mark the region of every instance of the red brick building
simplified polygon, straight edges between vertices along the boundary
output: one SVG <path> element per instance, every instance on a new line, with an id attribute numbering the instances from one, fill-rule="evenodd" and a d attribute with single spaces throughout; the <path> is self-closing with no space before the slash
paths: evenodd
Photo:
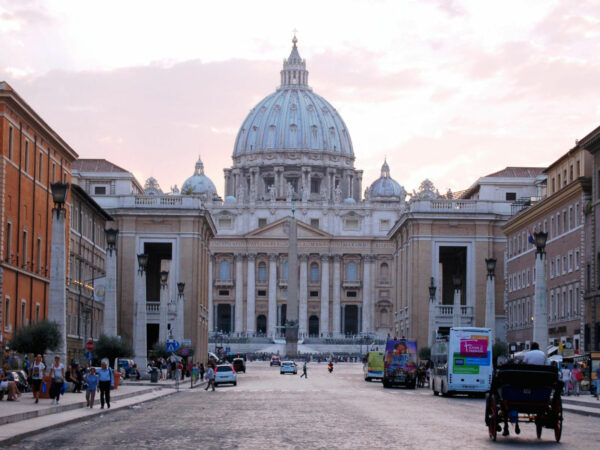
<path id="1" fill-rule="evenodd" d="M 549 342 L 544 344 L 572 343 L 574 350 L 582 349 L 584 341 L 584 257 L 586 251 L 585 234 L 585 207 L 590 190 L 591 160 L 590 154 L 580 147 L 575 146 L 545 170 L 545 196 L 526 202 L 517 203 L 521 210 L 503 227 L 507 238 L 507 256 L 505 266 L 506 279 L 505 286 L 505 307 L 508 342 L 517 344 L 519 348 L 529 348 L 533 334 L 535 267 L 536 248 L 531 237 L 537 230 L 549 233 L 546 248 Z"/>
<path id="2" fill-rule="evenodd" d="M 50 243 L 53 205 L 50 184 L 57 181 L 71 182 L 71 164 L 78 155 L 5 81 L 0 83 L 0 274 L 0 319 L 3 348 L 19 327 L 46 317 L 47 313 L 49 279 Z M 66 203 L 70 205 L 70 196 Z"/>

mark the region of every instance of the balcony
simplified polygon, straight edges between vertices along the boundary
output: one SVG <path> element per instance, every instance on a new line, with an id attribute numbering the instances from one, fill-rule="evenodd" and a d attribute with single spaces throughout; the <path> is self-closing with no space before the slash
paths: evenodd
<path id="1" fill-rule="evenodd" d="M 217 279 L 215 280 L 214 281 L 214 286 L 218 288 L 224 287 L 223 288 L 229 287 L 233 287 L 234 285 L 234 281 L 230 279 L 229 280 Z"/>
<path id="2" fill-rule="evenodd" d="M 347 280 L 344 280 L 343 283 L 343 287 L 346 288 L 359 288 L 362 286 L 362 282 L 358 280 L 351 281 Z"/>
<path id="3" fill-rule="evenodd" d="M 453 324 L 453 313 L 454 305 L 441 305 L 437 304 L 436 307 L 436 326 L 447 326 L 451 327 Z M 474 306 L 460 306 L 461 310 L 461 326 L 470 326 L 475 323 L 474 310 Z"/>

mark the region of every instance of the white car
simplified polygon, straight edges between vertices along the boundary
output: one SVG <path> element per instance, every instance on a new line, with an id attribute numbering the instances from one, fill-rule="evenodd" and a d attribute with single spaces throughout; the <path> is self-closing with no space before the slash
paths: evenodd
<path id="1" fill-rule="evenodd" d="M 297 366 L 295 362 L 293 361 L 283 361 L 281 364 L 280 370 L 280 374 L 282 375 L 286 373 L 297 374 Z"/>
<path id="2" fill-rule="evenodd" d="M 215 386 L 221 384 L 232 383 L 235 387 L 237 384 L 237 376 L 235 371 L 232 366 L 227 364 L 219 365 L 215 368 L 215 383 L 214 381 Z"/>

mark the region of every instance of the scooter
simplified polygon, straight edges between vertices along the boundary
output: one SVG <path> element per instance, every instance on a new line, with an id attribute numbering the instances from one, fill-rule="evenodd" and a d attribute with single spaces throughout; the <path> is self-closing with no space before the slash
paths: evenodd
<path id="1" fill-rule="evenodd" d="M 328 370 L 330 374 L 331 373 L 333 372 L 333 365 L 331 362 L 328 366 Z"/>

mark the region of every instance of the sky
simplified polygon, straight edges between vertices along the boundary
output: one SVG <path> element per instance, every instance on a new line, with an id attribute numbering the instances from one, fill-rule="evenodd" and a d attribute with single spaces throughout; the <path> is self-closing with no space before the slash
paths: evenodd
<path id="1" fill-rule="evenodd" d="M 355 167 L 364 170 L 363 188 L 378 178 L 383 159 L 387 158 L 392 176 L 410 192 L 428 177 L 440 191 L 465 189 L 480 177 L 508 166 L 547 166 L 600 123 L 600 0 L 489 1 L 485 0 L 297 1 L 168 1 L 0 0 L 0 80 L 7 81 L 82 158 L 105 158 L 134 173 L 140 182 L 153 175 L 166 192 L 193 174 L 195 162 L 200 154 L 207 173 L 223 196 L 223 169 L 232 165 L 231 157 L 237 131 L 253 106 L 276 89 L 283 60 L 290 54 L 293 29 L 297 29 L 299 54 L 306 59 L 310 86 L 338 110 L 350 131 L 356 158 Z"/>

